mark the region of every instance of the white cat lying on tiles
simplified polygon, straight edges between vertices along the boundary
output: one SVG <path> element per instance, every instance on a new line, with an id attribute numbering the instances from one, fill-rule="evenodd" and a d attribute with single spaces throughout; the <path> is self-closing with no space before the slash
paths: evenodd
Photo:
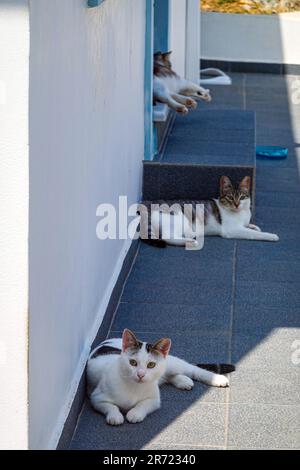
<path id="1" fill-rule="evenodd" d="M 158 102 L 167 104 L 172 109 L 179 113 L 184 114 L 188 114 L 188 108 L 197 108 L 197 103 L 194 98 L 201 99 L 208 102 L 211 101 L 210 91 L 194 83 L 180 77 L 173 71 L 171 62 L 170 61 L 171 52 L 165 53 L 158 52 L 154 56 L 154 103 Z"/>
<path id="2" fill-rule="evenodd" d="M 107 423 L 115 426 L 123 424 L 125 420 L 123 413 L 125 412 L 127 421 L 131 423 L 140 423 L 151 413 L 160 408 L 160 393 L 159 386 L 164 383 L 168 383 L 181 390 L 191 390 L 194 384 L 193 379 L 215 387 L 229 387 L 229 380 L 221 373 L 230 373 L 235 370 L 235 366 L 211 364 L 195 366 L 169 354 L 171 346 L 171 340 L 166 338 L 160 340 L 154 344 L 139 341 L 131 331 L 127 329 L 123 333 L 123 338 L 106 340 L 91 353 L 88 363 L 87 374 L 90 398 L 93 408 L 103 414 L 106 418 Z"/>
<path id="3" fill-rule="evenodd" d="M 145 201 L 140 205 L 139 212 L 141 219 L 141 237 L 144 242 L 164 249 L 167 245 L 184 246 L 197 249 L 198 245 L 197 238 L 201 236 L 203 225 L 205 236 L 219 236 L 227 239 L 250 240 L 273 242 L 279 241 L 278 234 L 262 232 L 260 228 L 251 223 L 252 216 L 251 209 L 251 177 L 245 177 L 238 185 L 234 185 L 228 177 L 223 176 L 220 181 L 220 191 L 219 198 L 203 201 L 185 201 L 181 200 L 167 201 Z M 197 206 L 204 205 L 204 221 L 199 220 Z M 187 217 L 188 212 L 192 217 Z M 189 213 L 186 209 L 190 207 Z"/>

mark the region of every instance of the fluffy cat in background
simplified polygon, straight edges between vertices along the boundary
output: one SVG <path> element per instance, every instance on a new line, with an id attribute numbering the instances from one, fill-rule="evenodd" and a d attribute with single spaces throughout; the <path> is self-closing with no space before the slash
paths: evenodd
<path id="1" fill-rule="evenodd" d="M 226 373 L 234 371 L 234 366 L 224 365 L 202 365 L 202 368 L 190 364 L 178 358 L 169 355 L 172 340 L 165 338 L 160 340 L 153 345 L 139 341 L 131 331 L 126 329 L 123 333 L 122 339 L 112 339 L 105 341 L 91 353 L 88 363 L 87 374 L 90 399 L 94 409 L 104 415 L 108 424 L 117 426 L 124 423 L 124 416 L 122 412 L 126 412 L 126 420 L 131 423 L 138 423 L 143 421 L 146 416 L 160 408 L 160 393 L 159 386 L 166 382 L 181 390 L 191 390 L 194 384 L 193 380 L 200 381 L 215 387 L 228 387 L 229 383 L 227 377 L 210 371 L 213 370 Z M 205 366 L 210 370 L 204 370 Z"/>
<path id="2" fill-rule="evenodd" d="M 167 104 L 172 109 L 181 114 L 187 114 L 189 109 L 190 108 L 197 108 L 197 103 L 194 98 L 200 99 L 208 102 L 211 101 L 210 92 L 198 85 L 180 77 L 173 71 L 171 61 L 170 63 L 171 52 L 163 53 L 159 52 L 154 55 L 154 103 L 158 102 Z"/>
<path id="3" fill-rule="evenodd" d="M 205 236 L 218 236 L 229 239 L 257 240 L 258 241 L 277 242 L 280 238 L 275 234 L 262 232 L 260 228 L 251 223 L 251 177 L 245 177 L 238 186 L 234 186 L 228 177 L 222 176 L 220 183 L 220 198 L 204 201 L 148 201 L 141 203 L 139 211 L 141 218 L 141 238 L 147 243 L 161 247 L 169 245 L 180 246 L 185 246 L 191 249 L 198 247 L 197 238 L 202 235 L 195 233 L 197 225 L 203 229 L 203 223 Z M 197 219 L 196 205 L 204 205 L 204 221 L 199 221 Z M 189 204 L 192 209 L 191 218 L 186 217 L 185 209 Z M 152 205 L 157 205 L 160 209 L 151 211 Z"/>

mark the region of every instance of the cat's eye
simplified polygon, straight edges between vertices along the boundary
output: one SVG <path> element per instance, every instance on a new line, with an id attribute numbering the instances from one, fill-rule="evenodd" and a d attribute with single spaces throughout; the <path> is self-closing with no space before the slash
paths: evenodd
<path id="1" fill-rule="evenodd" d="M 155 362 L 149 362 L 147 366 L 150 370 L 151 369 L 155 368 L 156 364 Z"/>
<path id="2" fill-rule="evenodd" d="M 130 365 L 134 367 L 138 367 L 136 366 L 138 365 L 136 360 L 132 359 L 131 361 L 130 359 Z"/>

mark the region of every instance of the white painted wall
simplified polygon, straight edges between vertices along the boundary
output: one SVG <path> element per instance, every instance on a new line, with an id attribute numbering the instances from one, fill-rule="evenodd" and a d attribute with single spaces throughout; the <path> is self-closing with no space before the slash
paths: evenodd
<path id="1" fill-rule="evenodd" d="M 278 15 L 239 15 L 212 13 L 202 13 L 201 38 L 201 57 L 207 59 L 214 59 L 234 61 L 275 63 L 296 64 L 300 64 L 300 13 L 286 13 Z"/>
<path id="2" fill-rule="evenodd" d="M 187 17 L 186 24 L 186 34 L 185 73 L 186 78 L 197 83 L 199 82 L 199 69 L 200 47 L 199 36 L 200 38 L 200 7 L 199 0 L 187 0 L 187 9 L 186 13 Z"/>
<path id="3" fill-rule="evenodd" d="M 28 161 L 28 75 L 29 53 L 29 17 L 27 0 L 0 0 L 0 449 L 27 449 L 28 428 L 27 417 L 28 412 L 27 375 L 27 332 L 28 310 Z"/>
<path id="4" fill-rule="evenodd" d="M 186 68 L 186 4 L 186 0 L 170 0 L 170 4 L 169 19 L 170 23 L 169 30 L 169 38 L 170 48 L 173 52 L 172 61 L 174 70 L 182 76 L 185 76 Z"/>
<path id="5" fill-rule="evenodd" d="M 140 199 L 142 163 L 144 148 L 144 68 L 145 0 L 107 0 L 96 9 L 86 9 L 86 0 L 31 0 L 30 123 L 30 448 L 54 448 L 59 436 L 87 357 L 90 345 L 100 325 L 112 289 L 129 246 L 128 242 L 120 241 L 100 242 L 96 237 L 96 207 L 103 202 L 117 204 L 119 195 L 128 195 L 129 204 Z"/>

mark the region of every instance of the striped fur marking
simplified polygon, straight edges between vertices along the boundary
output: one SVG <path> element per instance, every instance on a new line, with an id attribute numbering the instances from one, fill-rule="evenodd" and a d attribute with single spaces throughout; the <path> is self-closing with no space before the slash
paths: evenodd
<path id="1" fill-rule="evenodd" d="M 222 225 L 222 217 L 218 206 L 214 199 L 209 200 L 165 200 L 143 201 L 139 207 L 138 214 L 141 215 L 141 238 L 145 243 L 162 248 L 166 248 L 167 244 L 162 240 L 161 227 L 159 229 L 159 239 L 154 239 L 152 232 L 152 221 L 151 223 L 152 211 L 158 210 L 162 213 L 168 213 L 172 214 L 171 208 L 174 208 L 175 206 L 190 218 L 190 216 L 193 223 L 196 221 L 197 210 L 197 206 L 202 205 L 204 206 L 204 221 L 207 226 L 209 217 L 213 217 L 218 224 Z"/>
<path id="2" fill-rule="evenodd" d="M 120 349 L 105 345 L 101 345 L 94 353 L 91 358 L 92 359 L 94 359 L 101 356 L 110 355 L 119 355 L 121 354 L 121 350 Z"/>

